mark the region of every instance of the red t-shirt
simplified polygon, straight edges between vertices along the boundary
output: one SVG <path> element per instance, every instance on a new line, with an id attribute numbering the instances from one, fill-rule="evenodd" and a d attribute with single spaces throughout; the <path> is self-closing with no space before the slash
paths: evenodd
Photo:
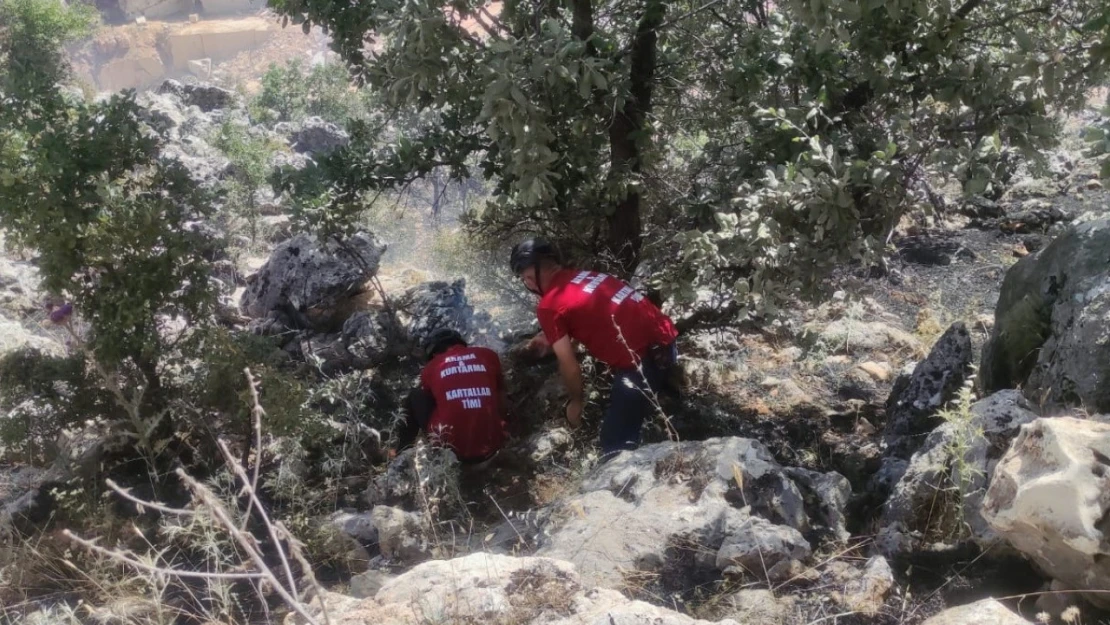
<path id="1" fill-rule="evenodd" d="M 537 308 L 538 321 L 547 339 L 552 344 L 566 336 L 584 345 L 594 357 L 615 369 L 634 368 L 652 344 L 667 345 L 674 341 L 678 334 L 673 322 L 652 303 L 622 280 L 613 276 L 597 272 L 563 269 L 550 280 L 551 284 L 541 284 L 545 292 Z"/>
<path id="2" fill-rule="evenodd" d="M 477 459 L 487 456 L 500 448 L 506 440 L 506 424 L 500 398 L 502 379 L 501 363 L 496 353 L 488 348 L 457 345 L 437 355 L 426 365 L 421 374 L 421 386 L 434 396 L 435 408 L 425 430 L 430 436 L 454 450 L 460 459 Z"/>

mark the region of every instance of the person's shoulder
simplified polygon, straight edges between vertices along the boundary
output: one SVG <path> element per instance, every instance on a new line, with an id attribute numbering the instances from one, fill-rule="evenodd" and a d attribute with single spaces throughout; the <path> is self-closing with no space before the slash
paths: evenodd
<path id="1" fill-rule="evenodd" d="M 560 308 L 564 297 L 567 293 L 567 287 L 576 276 L 582 272 L 575 268 L 563 268 L 554 274 L 553 278 L 539 302 L 538 307 L 542 309 L 555 309 Z"/>

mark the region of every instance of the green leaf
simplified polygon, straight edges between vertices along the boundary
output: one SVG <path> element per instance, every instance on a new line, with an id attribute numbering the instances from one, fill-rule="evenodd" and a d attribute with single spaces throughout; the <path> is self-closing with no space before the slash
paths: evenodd
<path id="1" fill-rule="evenodd" d="M 815 48 L 816 54 L 821 55 L 828 51 L 832 47 L 833 39 L 833 32 L 827 29 L 822 32 L 817 41 Z"/>
<path id="2" fill-rule="evenodd" d="M 1019 28 L 1014 31 L 1014 35 L 1020 48 L 1024 51 L 1028 52 L 1033 50 L 1035 47 L 1032 40 L 1029 35 L 1024 29 Z"/>
<path id="3" fill-rule="evenodd" d="M 970 195 L 981 195 L 986 191 L 989 185 L 989 181 L 985 178 L 979 177 L 974 177 L 965 184 L 965 192 Z"/>
<path id="4" fill-rule="evenodd" d="M 529 109 L 529 104 L 522 91 L 515 85 L 513 85 L 510 90 L 511 96 L 522 109 L 527 110 Z"/>
<path id="5" fill-rule="evenodd" d="M 1043 71 L 1043 82 L 1045 91 L 1049 97 L 1054 97 L 1057 91 L 1056 70 L 1056 65 L 1053 63 L 1049 63 L 1044 66 Z"/>

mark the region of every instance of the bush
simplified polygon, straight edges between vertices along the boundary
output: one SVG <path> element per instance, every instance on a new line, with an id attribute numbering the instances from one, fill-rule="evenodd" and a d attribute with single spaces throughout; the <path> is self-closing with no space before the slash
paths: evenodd
<path id="1" fill-rule="evenodd" d="M 260 398 L 267 408 L 263 423 L 264 429 L 278 436 L 304 437 L 309 440 L 319 440 L 324 434 L 321 415 L 307 408 L 310 393 L 307 384 L 289 371 L 288 356 L 274 345 L 269 338 L 248 334 L 234 333 L 222 328 L 212 328 L 196 333 L 186 350 L 197 355 L 189 372 L 192 383 L 183 394 L 196 407 L 213 411 L 229 424 L 231 430 L 251 436 L 250 413 L 252 402 L 243 371 L 249 366 L 261 381 L 259 386 Z"/>
<path id="2" fill-rule="evenodd" d="M 256 243 L 258 234 L 258 226 L 261 215 L 257 196 L 267 183 L 272 170 L 272 157 L 282 146 L 263 137 L 253 135 L 248 128 L 229 121 L 222 124 L 213 140 L 213 145 L 225 153 L 232 166 L 232 177 L 225 181 L 223 190 L 226 196 L 228 217 L 246 220 L 251 243 Z"/>
<path id="3" fill-rule="evenodd" d="M 0 442 L 6 455 L 18 455 L 27 463 L 42 463 L 52 460 L 56 435 L 63 429 L 99 418 L 118 418 L 120 410 L 113 399 L 90 369 L 83 355 L 54 356 L 31 349 L 24 349 L 7 354 L 0 359 L 0 413 L 6 414 L 0 421 Z"/>
<path id="4" fill-rule="evenodd" d="M 250 106 L 253 118 L 261 122 L 298 121 L 314 115 L 343 126 L 347 120 L 366 116 L 366 106 L 364 95 L 352 88 L 345 69 L 339 64 L 317 65 L 305 72 L 300 62 L 294 58 L 284 68 L 272 64 L 261 80 L 262 90 Z"/>
<path id="5" fill-rule="evenodd" d="M 1083 137 L 1087 143 L 1086 155 L 1090 157 L 1102 158 L 1101 173 L 1102 178 L 1110 178 L 1110 95 L 1108 95 L 1108 102 L 1102 113 L 1102 118 L 1093 125 L 1084 130 Z"/>
<path id="6" fill-rule="evenodd" d="M 214 296 L 206 254 L 207 238 L 193 223 L 209 214 L 210 198 L 197 187 L 178 163 L 161 160 L 161 140 L 147 128 L 131 93 L 92 103 L 68 95 L 59 83 L 69 75 L 61 47 L 87 24 L 85 5 L 64 6 L 53 0 L 20 0 L 3 5 L 4 28 L 0 28 L 0 55 L 10 60 L 0 71 L 0 172 L 0 227 L 7 229 L 10 245 L 35 250 L 44 289 L 69 302 L 88 326 L 86 336 L 75 337 L 105 378 L 112 378 L 137 428 L 140 414 L 161 424 L 158 435 L 168 440 L 172 423 L 162 418 L 167 399 L 163 375 L 176 338 L 169 329 L 174 319 L 196 327 L 211 322 Z"/>
<path id="7" fill-rule="evenodd" d="M 654 276 L 666 295 L 689 310 L 711 305 L 726 309 L 725 319 L 772 314 L 783 304 L 810 293 L 838 266 L 876 262 L 900 217 L 924 204 L 930 180 L 956 179 L 967 194 L 998 194 L 1021 158 L 1038 160 L 1057 138 L 1056 112 L 1074 107 L 1110 66 L 1110 12 L 1103 0 L 1056 3 L 1003 0 L 872 2 L 837 0 L 790 2 L 731 0 L 710 6 L 657 0 L 617 6 L 602 19 L 568 5 L 515 7 L 499 16 L 492 44 L 461 35 L 456 20 L 466 15 L 420 4 L 271 0 L 271 7 L 292 20 L 326 28 L 357 79 L 368 83 L 389 107 L 428 122 L 385 147 L 375 132 L 352 136 L 352 147 L 321 164 L 328 182 L 308 191 L 329 190 L 324 202 L 333 212 L 446 166 L 454 179 L 466 179 L 476 167 L 494 184 L 494 199 L 474 213 L 473 230 L 499 238 L 540 231 L 629 275 L 645 259 L 661 268 Z M 367 55 L 366 37 L 384 32 L 380 49 Z"/>

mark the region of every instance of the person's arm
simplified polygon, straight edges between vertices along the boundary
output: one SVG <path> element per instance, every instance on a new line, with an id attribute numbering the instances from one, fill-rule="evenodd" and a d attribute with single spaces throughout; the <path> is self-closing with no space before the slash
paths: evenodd
<path id="1" fill-rule="evenodd" d="M 577 427 L 581 422 L 581 416 L 584 405 L 583 381 L 581 369 L 575 354 L 572 342 L 568 336 L 564 336 L 551 345 L 558 362 L 560 374 L 566 388 L 569 399 L 566 412 L 568 421 L 572 427 Z"/>
<path id="2" fill-rule="evenodd" d="M 406 399 L 404 410 L 406 418 L 398 437 L 398 452 L 412 445 L 430 420 L 435 404 L 433 395 L 423 388 L 416 388 L 411 391 Z"/>

